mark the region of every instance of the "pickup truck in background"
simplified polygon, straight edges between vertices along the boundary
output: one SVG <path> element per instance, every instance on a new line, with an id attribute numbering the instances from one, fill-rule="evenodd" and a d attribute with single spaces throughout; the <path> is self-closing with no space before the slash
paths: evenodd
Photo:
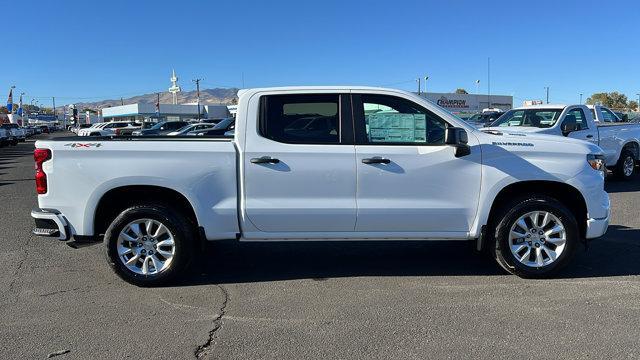
<path id="1" fill-rule="evenodd" d="M 433 240 L 474 241 L 478 250 L 486 250 L 505 271 L 525 277 L 548 277 L 567 264 L 582 241 L 599 237 L 607 231 L 610 214 L 609 196 L 604 190 L 604 155 L 597 145 L 583 141 L 542 134 L 512 134 L 508 132 L 480 131 L 420 96 L 399 90 L 362 87 L 290 87 L 241 90 L 233 138 L 198 136 L 136 136 L 129 138 L 61 138 L 37 141 L 35 153 L 38 206 L 31 214 L 36 223 L 34 234 L 78 241 L 104 240 L 108 262 L 122 279 L 141 286 L 165 284 L 180 275 L 197 252 L 199 242 L 226 239 L 245 241 L 270 241 Z"/>
<path id="2" fill-rule="evenodd" d="M 554 105 L 546 104 L 511 109 L 484 130 L 492 129 L 505 132 L 525 134 L 536 133 L 553 135 L 584 140 L 600 146 L 604 151 L 606 166 L 611 169 L 617 178 L 625 180 L 632 180 L 635 170 L 635 166 L 640 157 L 640 124 L 608 121 L 611 116 L 616 116 L 609 110 L 599 106 L 595 106 L 595 114 L 609 114 L 605 115 L 599 115 L 603 121 L 594 121 L 592 109 L 584 105 Z"/>

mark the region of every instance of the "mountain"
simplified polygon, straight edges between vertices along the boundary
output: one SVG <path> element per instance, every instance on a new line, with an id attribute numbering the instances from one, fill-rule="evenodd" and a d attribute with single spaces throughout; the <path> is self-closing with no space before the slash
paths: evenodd
<path id="1" fill-rule="evenodd" d="M 115 99 L 81 103 L 75 103 L 76 108 L 80 110 L 91 109 L 95 110 L 107 107 L 118 106 L 124 101 L 124 104 L 141 103 L 148 103 L 155 104 L 157 100 L 157 93 L 151 93 L 122 99 Z M 233 104 L 237 99 L 237 93 L 239 89 L 235 88 L 216 88 L 212 89 L 200 89 L 200 101 L 202 105 L 215 104 Z M 195 90 L 193 91 L 182 91 L 177 94 L 178 104 L 193 103 L 197 103 L 197 95 Z M 172 104 L 172 95 L 168 92 L 160 92 L 160 104 Z"/>

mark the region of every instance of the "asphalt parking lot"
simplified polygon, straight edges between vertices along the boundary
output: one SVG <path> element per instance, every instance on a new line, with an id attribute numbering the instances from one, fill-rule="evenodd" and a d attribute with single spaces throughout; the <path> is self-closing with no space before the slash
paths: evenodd
<path id="1" fill-rule="evenodd" d="M 133 287 L 117 278 L 107 266 L 101 244 L 74 249 L 61 242 L 31 235 L 32 221 L 28 213 L 36 204 L 33 176 L 33 140 L 0 150 L 0 358 L 9 359 L 162 358 L 279 359 L 325 358 L 371 359 L 478 358 L 640 358 L 640 176 L 634 182 L 607 182 L 613 205 L 612 223 L 606 236 L 592 243 L 588 250 L 581 249 L 570 267 L 556 280 L 525 280 L 500 273 L 493 263 L 475 254 L 467 243 L 424 242 L 394 243 L 390 242 L 261 244 L 216 243 L 207 248 L 200 263 L 180 286 L 149 289 Z"/>

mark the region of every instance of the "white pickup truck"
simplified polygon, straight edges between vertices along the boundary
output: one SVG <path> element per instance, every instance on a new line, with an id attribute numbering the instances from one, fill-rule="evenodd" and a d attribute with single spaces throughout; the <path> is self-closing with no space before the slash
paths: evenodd
<path id="1" fill-rule="evenodd" d="M 606 166 L 611 169 L 616 177 L 627 181 L 633 177 L 636 163 L 640 158 L 640 124 L 616 122 L 607 120 L 611 116 L 616 116 L 609 110 L 600 106 L 590 107 L 583 105 L 552 105 L 546 104 L 511 109 L 484 130 L 493 129 L 513 133 L 527 134 L 534 133 L 547 134 L 584 140 L 598 145 L 604 150 Z M 602 121 L 594 121 L 593 114 L 600 116 Z"/>
<path id="2" fill-rule="evenodd" d="M 397 90 L 362 87 L 289 87 L 245 90 L 240 91 L 234 138 L 161 136 L 122 138 L 61 138 L 36 142 L 35 157 L 39 208 L 30 213 L 36 222 L 35 234 L 79 241 L 104 239 L 109 262 L 120 277 L 139 286 L 163 284 L 179 275 L 193 256 L 200 241 L 226 239 L 243 241 L 374 240 L 430 240 L 475 241 L 478 249 L 486 249 L 505 270 L 524 277 L 548 277 L 567 263 L 581 242 L 605 234 L 611 213 L 608 194 L 604 191 L 603 152 L 597 145 L 582 141 L 535 134 L 516 135 L 480 131 L 417 95 Z"/>

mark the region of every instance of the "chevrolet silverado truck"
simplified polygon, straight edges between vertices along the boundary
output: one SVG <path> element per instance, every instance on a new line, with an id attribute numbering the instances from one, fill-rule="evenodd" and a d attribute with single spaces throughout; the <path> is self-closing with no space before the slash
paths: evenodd
<path id="1" fill-rule="evenodd" d="M 234 138 L 198 136 L 144 136 L 101 138 L 72 137 L 37 141 L 34 154 L 39 208 L 31 212 L 36 224 L 33 233 L 65 240 L 86 241 L 103 240 L 108 262 L 121 278 L 139 286 L 163 285 L 179 276 L 194 257 L 201 242 L 228 239 L 243 241 L 332 241 L 373 240 L 431 240 L 474 241 L 478 250 L 486 250 L 505 271 L 525 277 L 548 277 L 567 264 L 581 242 L 602 236 L 608 228 L 610 213 L 609 195 L 604 191 L 603 152 L 597 145 L 585 141 L 538 134 L 513 134 L 497 131 L 482 132 L 416 94 L 397 90 L 365 87 L 288 87 L 240 90 Z"/>
<path id="2" fill-rule="evenodd" d="M 604 114 L 609 111 L 610 116 L 616 116 L 608 109 L 598 106 L 593 108 L 583 105 L 552 105 L 547 104 L 527 107 L 515 108 L 506 113 L 488 127 L 482 130 L 491 129 L 524 134 L 537 133 L 554 135 L 569 138 L 581 139 L 600 146 L 604 152 L 606 166 L 611 169 L 616 177 L 623 180 L 629 180 L 633 178 L 636 164 L 640 158 L 640 124 L 606 121 L 604 116 L 601 121 L 594 121 L 593 113 Z"/>

